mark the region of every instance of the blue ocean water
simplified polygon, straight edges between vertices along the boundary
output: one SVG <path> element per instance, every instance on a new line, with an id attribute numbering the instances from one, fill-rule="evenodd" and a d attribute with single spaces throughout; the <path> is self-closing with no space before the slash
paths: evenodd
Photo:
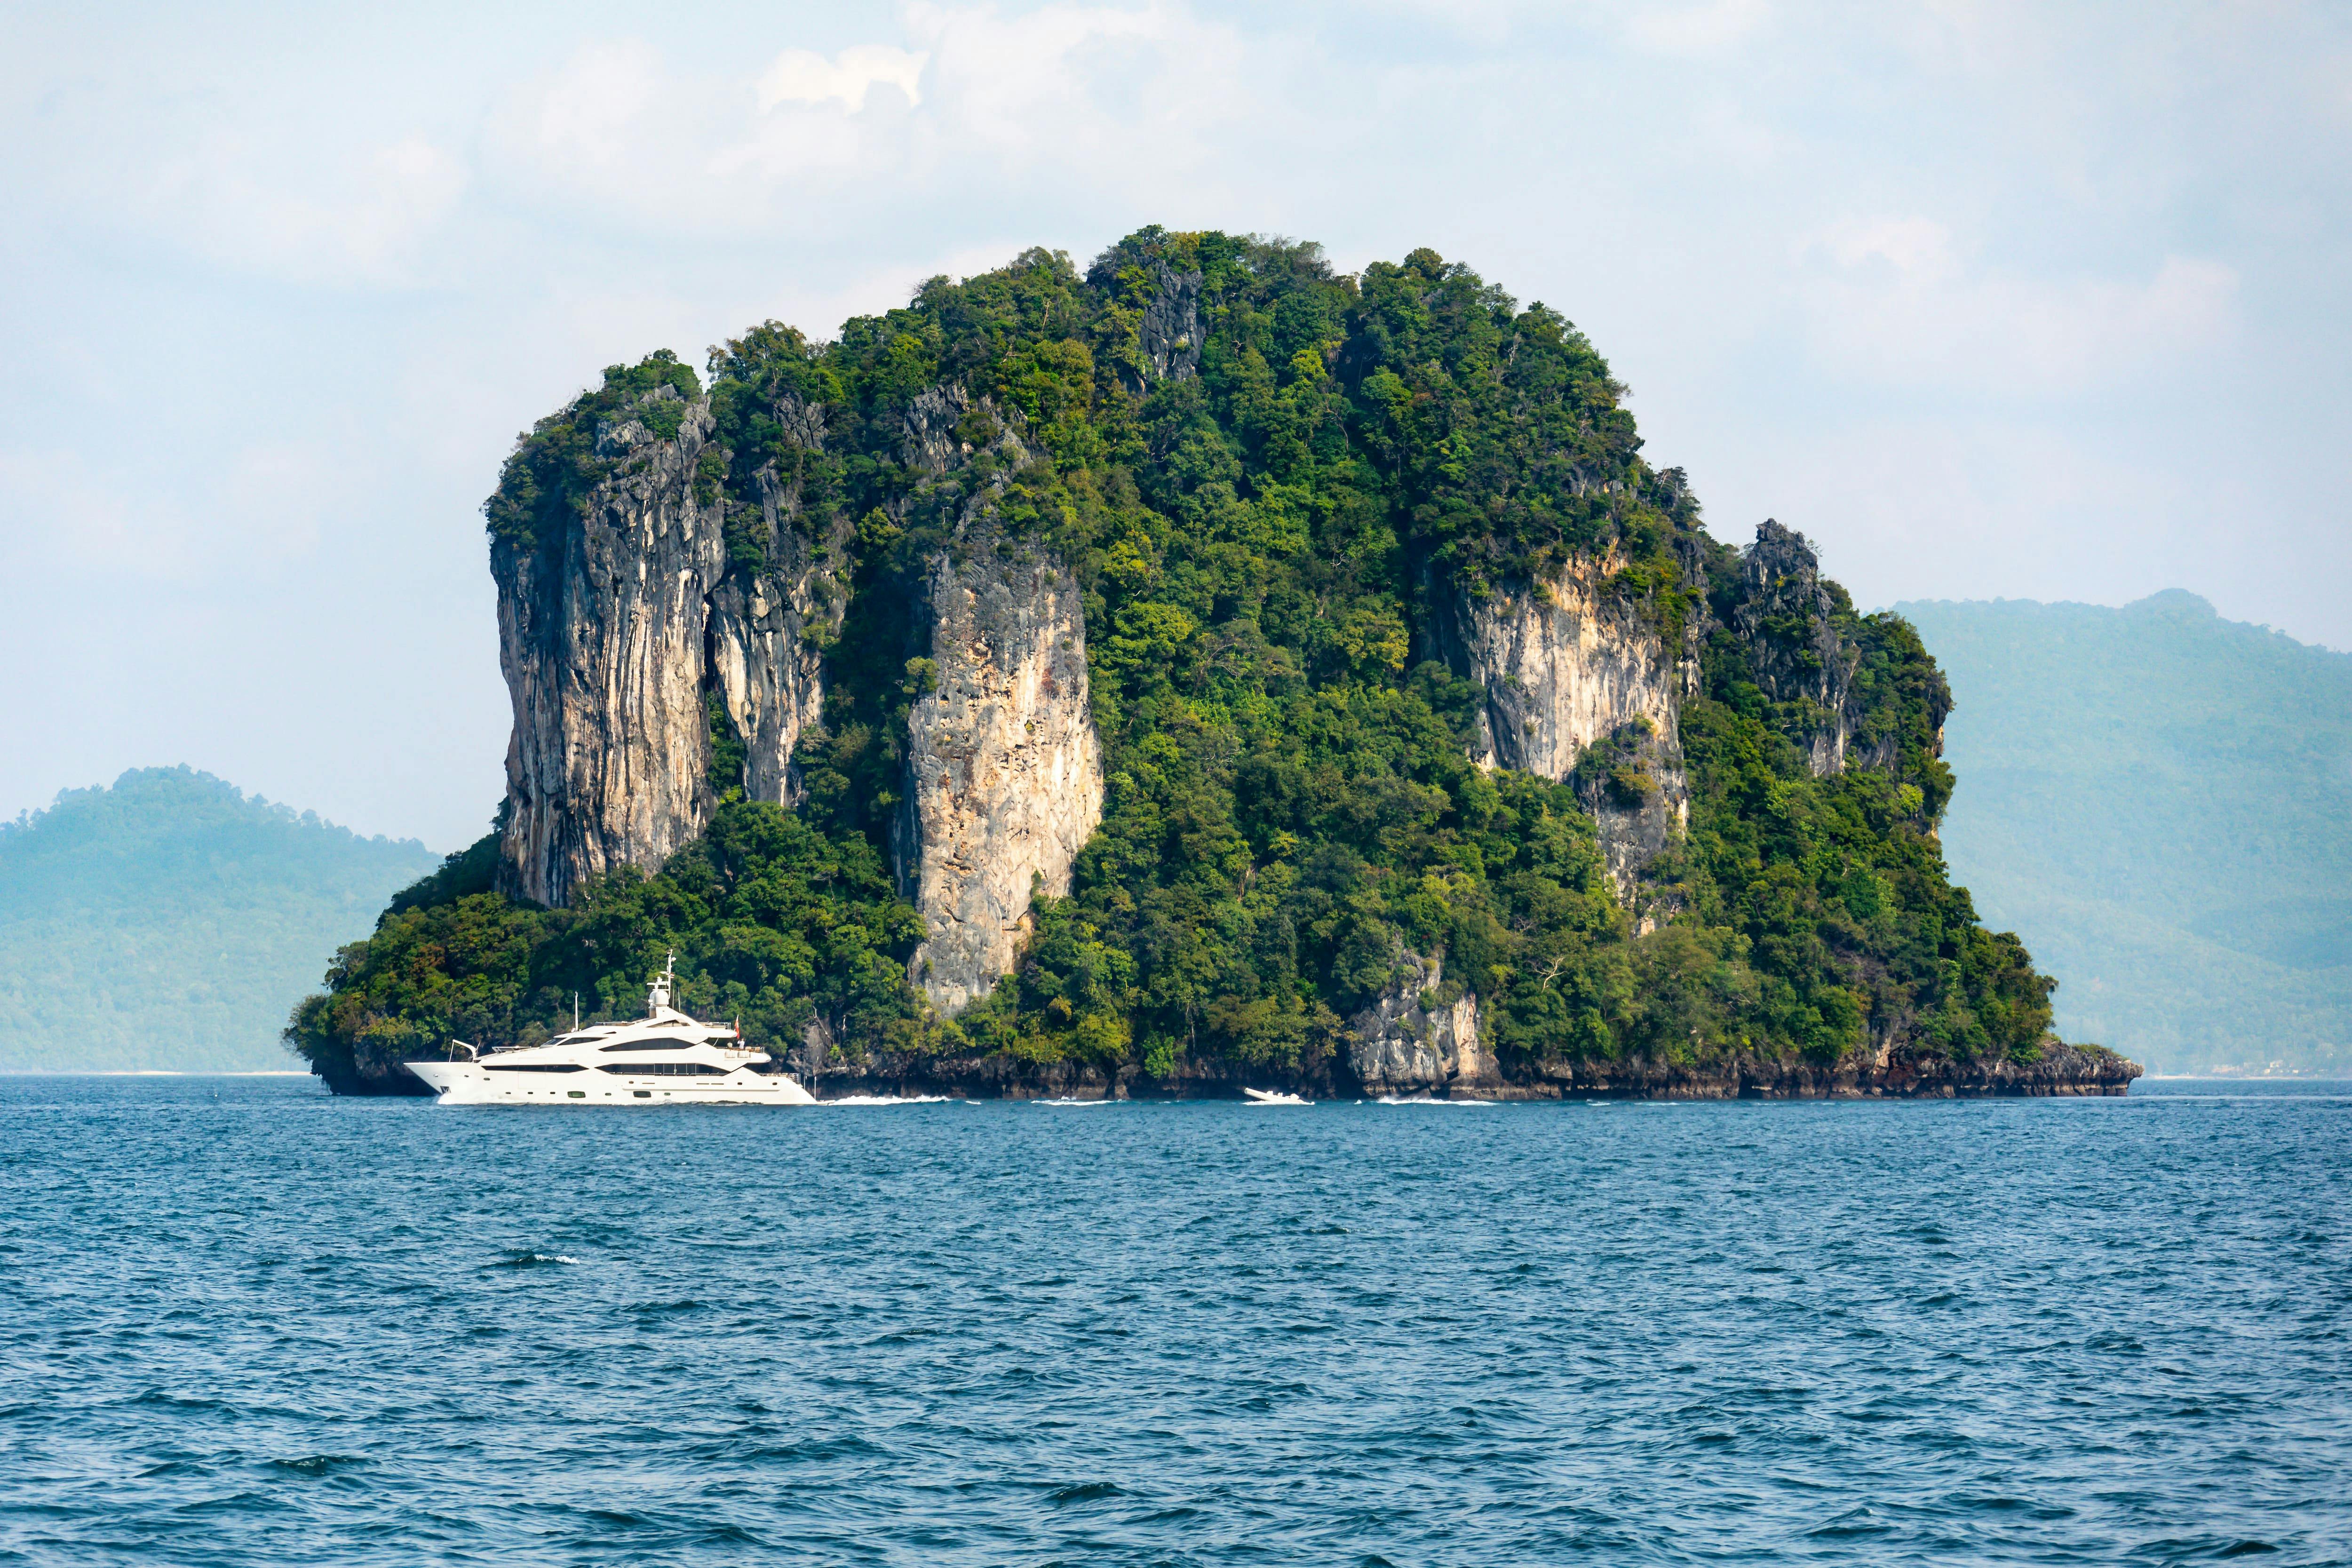
<path id="1" fill-rule="evenodd" d="M 307 1079 L 0 1079 L 0 1561 L 68 1563 L 2184 1563 L 2253 1554 L 2281 1564 L 2352 1560 L 2352 1088 L 2281 1094 L 2165 1084 L 2112 1101 L 1531 1106 L 931 1104 L 786 1110 L 471 1110 L 331 1099 Z"/>

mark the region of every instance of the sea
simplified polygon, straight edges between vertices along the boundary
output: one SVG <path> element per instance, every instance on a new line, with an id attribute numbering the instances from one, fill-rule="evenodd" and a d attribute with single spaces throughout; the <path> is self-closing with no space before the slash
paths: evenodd
<path id="1" fill-rule="evenodd" d="M 338 1100 L 300 1078 L 0 1079 L 0 1563 L 85 1564 L 881 1564 L 2158 1563 L 2352 1562 L 2352 1084 L 2141 1083 L 2126 1099 L 1904 1103 L 1228 1104 L 872 1103 L 808 1109 L 457 1110 L 419 1101 Z"/>

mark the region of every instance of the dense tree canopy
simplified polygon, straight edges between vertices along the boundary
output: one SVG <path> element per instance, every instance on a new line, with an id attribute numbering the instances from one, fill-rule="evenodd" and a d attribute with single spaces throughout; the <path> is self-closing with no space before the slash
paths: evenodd
<path id="1" fill-rule="evenodd" d="M 822 1017 L 846 1050 L 973 1048 L 1173 1069 L 1186 1054 L 1279 1064 L 1328 1049 L 1349 1016 L 1398 979 L 1409 953 L 1443 954 L 1446 991 L 1475 990 L 1487 1038 L 1505 1056 L 1704 1056 L 1742 1047 L 1828 1059 L 1892 1035 L 1956 1056 L 2032 1052 L 2048 1026 L 2050 984 L 1948 884 L 1932 830 L 1952 783 L 1934 752 L 1942 682 L 1906 625 L 1835 602 L 1836 629 L 1855 650 L 1856 745 L 1874 763 L 1815 779 L 1800 742 L 1815 716 L 1769 700 L 1729 626 L 1739 558 L 1706 536 L 1681 473 L 1652 469 L 1607 365 L 1570 322 L 1424 250 L 1343 277 L 1312 246 L 1145 229 L 1079 271 L 1044 250 L 961 284 L 935 279 L 905 309 L 852 321 L 828 344 L 771 322 L 712 351 L 701 494 L 751 515 L 763 467 L 792 479 L 809 539 L 851 538 L 853 592 L 837 641 L 824 728 L 803 742 L 803 808 L 730 803 L 708 837 L 656 874 L 621 873 L 562 912 L 519 909 L 456 865 L 350 951 L 289 1033 L 314 1056 L 369 1037 L 517 1038 L 555 1021 L 575 988 L 603 1010 L 632 1011 L 646 972 L 675 943 L 694 1005 L 777 1041 Z M 973 502 L 985 501 L 988 535 L 1055 552 L 1080 584 L 1109 799 L 1066 900 L 1046 900 L 1018 975 L 952 1023 L 926 1017 L 902 971 L 921 922 L 890 890 L 886 835 L 902 787 L 907 715 L 929 677 L 910 605 L 939 551 L 968 548 Z M 1572 559 L 1606 561 L 1608 587 L 1699 659 L 1701 688 L 1682 708 L 1693 800 L 1688 832 L 1652 871 L 1675 918 L 1638 936 L 1610 885 L 1579 788 L 1469 761 L 1481 696 L 1435 656 L 1433 595 L 1518 583 Z M 522 441 L 487 510 L 493 533 L 520 544 L 560 530 L 606 469 L 593 455 L 596 421 L 680 410 L 699 387 L 666 354 L 625 368 Z M 901 437 L 911 401 L 945 384 L 969 394 L 956 434 L 976 455 L 942 480 L 907 464 Z M 1200 342 L 1153 334 L 1153 311 L 1196 274 Z M 758 572 L 764 548 L 749 530 L 729 534 L 736 570 Z"/>

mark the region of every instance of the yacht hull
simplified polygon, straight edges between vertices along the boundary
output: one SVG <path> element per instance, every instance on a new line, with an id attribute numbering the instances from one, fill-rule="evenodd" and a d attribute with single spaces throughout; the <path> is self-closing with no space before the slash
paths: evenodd
<path id="1" fill-rule="evenodd" d="M 814 1105 L 815 1099 L 791 1076 L 740 1070 L 706 1079 L 611 1074 L 592 1068 L 576 1072 L 547 1072 L 497 1068 L 468 1061 L 410 1061 L 407 1068 L 436 1091 L 438 1103 L 453 1105 L 518 1105 L 622 1108 L 689 1104 L 792 1106 Z"/>

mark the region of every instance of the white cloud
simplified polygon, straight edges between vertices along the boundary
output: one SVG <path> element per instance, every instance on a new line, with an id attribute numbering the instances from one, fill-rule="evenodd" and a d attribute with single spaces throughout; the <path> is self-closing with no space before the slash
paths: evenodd
<path id="1" fill-rule="evenodd" d="M 1770 21 L 1771 9 L 1765 0 L 1708 0 L 1704 5 L 1640 5 L 1625 20 L 1625 36 L 1638 47 L 1660 53 L 1685 54 L 1715 51 L 1745 41 Z"/>
<path id="2" fill-rule="evenodd" d="M 1039 176 L 1077 199 L 1130 201 L 1139 173 L 1163 191 L 1181 178 L 1188 206 L 1227 186 L 1261 184 L 1268 144 L 1335 129 L 1328 115 L 1318 126 L 1292 108 L 1303 46 L 1294 39 L 1251 39 L 1171 0 L 1134 8 L 1063 4 L 1026 11 L 916 4 L 903 13 L 907 45 L 864 44 L 828 56 L 800 48 L 780 54 L 756 77 L 690 77 L 642 41 L 583 46 L 556 72 L 522 88 L 493 116 L 489 147 L 515 203 L 562 205 L 578 221 L 667 237 L 787 235 L 801 242 L 868 234 L 878 217 L 903 228 L 908 210 L 966 211 L 995 195 L 998 208 L 1035 206 Z"/>
<path id="3" fill-rule="evenodd" d="M 2080 392 L 2104 386 L 2164 361 L 2211 350 L 2230 339 L 2235 325 L 2239 274 L 2227 264 L 2201 257 L 2168 255 L 2144 281 L 2095 277 L 2052 278 L 1973 265 L 1948 227 L 1932 219 L 1908 216 L 1843 222 L 1816 236 L 1806 248 L 1820 263 L 1803 284 L 1811 350 L 1825 368 L 1868 381 L 1966 392 L 1999 389 L 2040 394 Z"/>
<path id="4" fill-rule="evenodd" d="M 183 507 L 151 495 L 135 498 L 110 480 L 99 465 L 71 450 L 18 450 L 0 453 L 0 540 L 4 540 L 10 576 L 20 582 L 68 573 L 101 572 L 143 577 L 184 577 L 194 563 L 194 524 Z"/>
<path id="5" fill-rule="evenodd" d="M 2182 496 L 2178 477 L 2149 472 L 2144 462 L 2074 435 L 2062 423 L 1864 417 L 1793 447 L 1755 456 L 1740 488 L 1771 496 L 1767 511 L 1817 538 L 1828 570 L 1866 607 L 1906 598 L 2084 597 L 2086 584 L 2106 582 L 2115 603 L 2153 591 L 2193 552 L 2195 498 Z M 2113 540 L 2126 531 L 2134 541 L 2129 555 L 2118 553 Z M 2076 520 L 2074 528 L 2052 527 L 2053 513 Z M 1745 531 L 1725 528 L 1722 537 L 1744 544 Z"/>
<path id="6" fill-rule="evenodd" d="M 1425 243 L 1576 319 L 1633 384 L 1653 456 L 1688 468 L 1727 537 L 1769 513 L 1821 535 L 1859 595 L 2006 592 L 2115 600 L 2181 581 L 2312 637 L 2352 642 L 2352 462 L 2341 439 L 2352 331 L 2352 163 L 2335 153 L 2352 118 L 2352 16 L 2319 0 L 2232 7 L 2180 0 L 2134 9 L 1941 0 L 1913 7 L 1696 0 L 1325 0 L 1255 9 L 1220 0 L 897 0 L 887 6 L 665 12 L 632 39 L 595 7 L 474 6 L 456 31 L 391 15 L 301 33 L 232 0 L 203 26 L 140 28 L 53 6 L 0 62 L 8 223 L 0 235 L 0 332 L 28 370 L 0 388 L 0 575 L 106 587 L 120 669 L 184 669 L 208 732 L 257 734 L 335 691 L 381 691 L 341 762 L 305 731 L 285 758 L 319 760 L 311 803 L 342 816 L 446 816 L 455 843 L 493 795 L 502 719 L 478 507 L 513 435 L 614 363 L 666 345 L 686 355 L 769 314 L 822 334 L 934 272 L 970 273 L 1038 242 L 1087 255 L 1140 222 L 1262 229 L 1322 240 L 1349 266 Z M 57 730 L 144 759 L 157 754 L 153 714 L 95 664 L 59 674 Z M 88 593 L 23 591 L 9 647 L 35 658 L 89 630 Z M 0 759 L 0 792 L 46 799 L 61 762 Z M 383 793 L 383 754 L 420 758 L 420 783 Z M 451 691 L 481 700 L 470 729 L 446 720 Z"/>
<path id="7" fill-rule="evenodd" d="M 1950 230 L 1942 224 L 1921 216 L 1864 221 L 1847 220 L 1832 226 L 1821 237 L 1820 244 L 1842 268 L 1858 268 L 1877 261 L 1888 265 L 1899 277 L 1913 282 L 1945 279 L 1957 273 L 1958 266 Z"/>
<path id="8" fill-rule="evenodd" d="M 218 470 L 170 488 L 122 476 L 69 448 L 0 451 L 0 557 L 11 576 L 98 574 L 179 582 L 229 575 L 310 553 L 318 543 L 319 521 L 330 492 L 328 469 L 316 451 L 291 444 L 268 444 L 237 450 Z"/>
<path id="9" fill-rule="evenodd" d="M 217 262 L 295 281 L 332 286 L 406 286 L 416 281 L 425 242 L 456 208 L 468 182 L 467 171 L 452 153 L 418 135 L 367 149 L 329 164 L 302 166 L 310 148 L 265 147 L 249 136 L 218 132 L 160 163 L 147 187 L 146 201 L 154 227 Z"/>
<path id="10" fill-rule="evenodd" d="M 940 96 L 950 100 L 958 131 L 1000 151 L 1044 153 L 1093 165 L 1130 148 L 1153 147 L 1163 160 L 1202 142 L 1225 110 L 1261 131 L 1279 104 L 1247 92 L 1248 68 L 1280 51 L 1267 39 L 1257 40 L 1258 56 L 1231 31 L 1181 5 L 1152 4 L 1135 10 L 1060 4 L 1010 16 L 991 6 L 962 8 L 918 4 L 907 12 L 909 29 L 934 44 Z"/>
<path id="11" fill-rule="evenodd" d="M 637 133 L 639 123 L 667 86 L 659 56 L 649 45 L 634 40 L 586 45 L 568 62 L 539 101 L 536 130 L 539 146 L 562 155 L 602 162 L 614 158 Z"/>
<path id="12" fill-rule="evenodd" d="M 864 45 L 845 49 L 831 59 L 804 49 L 786 50 L 772 63 L 757 83 L 758 105 L 763 114 L 782 103 L 820 104 L 838 100 L 849 113 L 862 112 L 870 89 L 883 84 L 899 89 L 911 107 L 920 105 L 919 79 L 929 55 L 881 45 Z"/>

